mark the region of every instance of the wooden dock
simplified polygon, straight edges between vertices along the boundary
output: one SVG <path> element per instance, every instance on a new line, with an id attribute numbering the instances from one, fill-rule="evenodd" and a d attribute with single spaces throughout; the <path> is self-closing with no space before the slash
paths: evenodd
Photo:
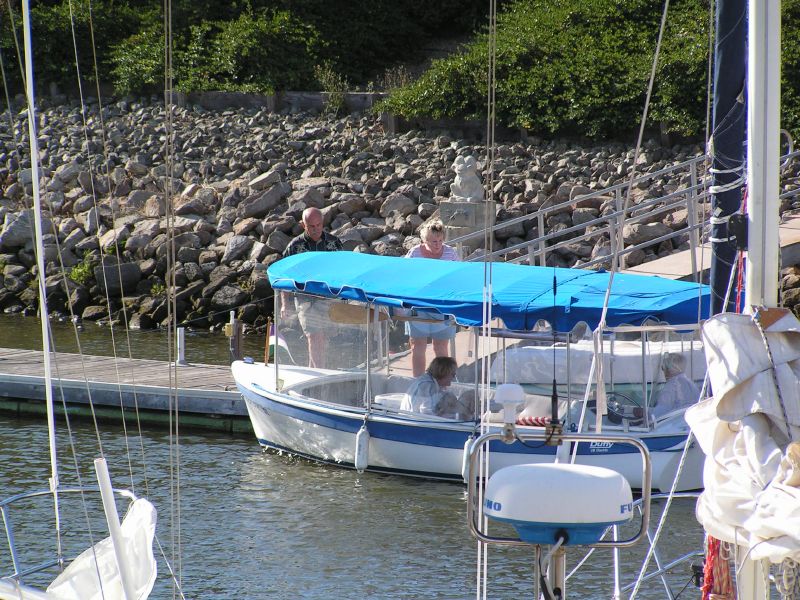
<path id="1" fill-rule="evenodd" d="M 167 362 L 141 359 L 130 359 L 62 353 L 51 353 L 55 405 L 62 414 L 65 406 L 70 415 L 85 416 L 90 414 L 90 400 L 99 418 L 118 419 L 123 412 L 127 420 L 136 420 L 137 407 L 140 421 L 162 425 L 168 423 L 170 404 L 177 402 L 180 428 L 200 428 L 253 433 L 243 400 L 237 390 L 228 366 L 191 364 L 173 369 Z M 39 351 L 0 348 L 0 411 L 22 415 L 44 414 L 45 410 L 45 394 L 43 353 Z"/>

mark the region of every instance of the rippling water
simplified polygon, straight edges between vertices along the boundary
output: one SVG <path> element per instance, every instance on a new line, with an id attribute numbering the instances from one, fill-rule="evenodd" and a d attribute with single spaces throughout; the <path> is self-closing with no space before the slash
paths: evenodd
<path id="1" fill-rule="evenodd" d="M 127 331 L 117 328 L 112 331 L 109 327 L 90 322 L 84 322 L 76 340 L 72 323 L 55 321 L 50 324 L 55 342 L 53 350 L 74 353 L 80 350 L 87 355 L 113 356 L 115 351 L 117 356 L 161 360 L 168 360 L 167 334 L 163 331 Z M 210 333 L 205 330 L 186 330 L 186 359 L 191 363 L 229 364 L 228 339 L 219 333 Z M 38 319 L 31 317 L 0 315 L 0 347 L 34 349 L 41 350 L 41 327 Z M 242 354 L 261 358 L 264 354 L 264 335 L 243 336 Z"/>
<path id="2" fill-rule="evenodd" d="M 429 598 L 458 599 L 475 597 L 476 544 L 466 529 L 464 488 L 458 485 L 351 472 L 261 451 L 253 438 L 189 432 L 181 434 L 178 456 L 165 430 L 148 430 L 141 434 L 103 425 L 99 440 L 108 459 L 113 481 L 119 487 L 134 485 L 138 495 L 147 495 L 159 509 L 158 537 L 169 559 L 179 555 L 184 591 L 187 598 L 305 598 L 317 600 L 336 598 Z M 46 426 L 41 422 L 0 416 L 0 470 L 2 497 L 44 486 L 49 470 Z M 525 548 L 491 548 L 488 598 L 534 598 L 533 553 Z M 28 548 L 25 558 L 52 548 L 52 507 L 42 502 L 13 516 L 19 544 Z M 610 551 L 598 551 L 568 584 L 570 598 L 609 598 L 612 590 Z M 663 561 L 701 546 L 702 534 L 693 517 L 693 502 L 682 501 L 674 510 L 664 536 Z M 92 481 L 92 459 L 99 455 L 99 441 L 90 422 L 71 422 L 79 469 L 86 481 Z M 34 348 L 38 324 L 32 319 L 0 317 L 0 346 L 17 345 Z M 86 521 L 78 499 L 64 499 L 65 546 L 72 552 L 85 548 Z M 191 361 L 226 362 L 228 349 L 222 336 L 194 335 L 188 347 Z M 136 356 L 165 357 L 163 333 L 131 333 Z M 61 482 L 68 484 L 77 481 L 68 436 L 61 421 L 59 432 Z M 108 329 L 87 326 L 81 343 L 87 353 L 108 354 Z M 158 584 L 151 598 L 168 598 L 172 596 L 164 561 L 160 559 Z M 624 581 L 633 579 L 645 550 L 638 548 L 622 553 L 629 569 Z M 676 591 L 689 581 L 689 569 L 684 564 L 669 576 Z M 645 583 L 640 598 L 665 598 L 660 582 Z M 56 328 L 57 350 L 72 351 L 64 340 L 67 328 Z M 103 523 L 95 517 L 90 522 L 96 540 L 106 535 Z M 568 570 L 575 565 L 584 552 L 572 548 L 568 552 Z M 2 573 L 10 572 L 8 551 L 0 550 Z M 170 472 L 180 470 L 180 487 L 170 483 Z M 130 478 L 125 448 L 129 448 L 134 475 Z M 263 340 L 251 340 L 254 349 L 262 348 Z M 697 596 L 690 588 L 681 597 Z"/>

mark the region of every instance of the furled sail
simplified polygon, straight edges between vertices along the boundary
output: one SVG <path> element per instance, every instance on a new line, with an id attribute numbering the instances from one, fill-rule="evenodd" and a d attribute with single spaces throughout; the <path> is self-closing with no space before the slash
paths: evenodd
<path id="1" fill-rule="evenodd" d="M 123 589 L 111 539 L 107 537 L 78 556 L 47 588 L 48 596 L 54 600 L 107 600 L 124 598 Z M 148 597 L 155 581 L 157 568 L 152 549 L 156 523 L 156 510 L 150 502 L 144 499 L 137 499 L 130 506 L 121 526 L 122 533 L 125 544 L 123 551 L 137 600 L 142 600 Z M 98 570 L 102 579 L 102 587 L 97 576 Z"/>
<path id="2" fill-rule="evenodd" d="M 709 379 L 713 397 L 688 410 L 686 417 L 706 457 L 704 472 L 704 491 L 697 504 L 697 518 L 709 534 L 721 540 L 747 547 L 750 559 L 780 563 L 785 559 L 800 560 L 800 451 L 800 389 L 797 384 L 800 379 L 800 322 L 790 311 L 769 308 L 752 315 L 724 313 L 710 319 L 702 327 Z"/>

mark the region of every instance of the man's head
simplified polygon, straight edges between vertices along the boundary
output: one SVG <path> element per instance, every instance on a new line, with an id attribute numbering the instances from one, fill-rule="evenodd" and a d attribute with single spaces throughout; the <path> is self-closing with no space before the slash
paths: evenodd
<path id="1" fill-rule="evenodd" d="M 323 231 L 323 217 L 321 212 L 318 208 L 310 207 L 304 210 L 302 214 L 302 224 L 306 233 L 315 243 L 321 239 Z"/>

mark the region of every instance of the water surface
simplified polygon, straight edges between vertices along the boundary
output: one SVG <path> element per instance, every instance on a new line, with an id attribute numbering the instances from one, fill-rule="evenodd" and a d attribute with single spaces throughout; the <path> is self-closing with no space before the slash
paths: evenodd
<path id="1" fill-rule="evenodd" d="M 216 433 L 183 432 L 178 443 L 165 430 L 149 429 L 141 433 L 103 424 L 99 438 L 88 421 L 71 422 L 71 437 L 61 421 L 58 434 L 61 483 L 76 483 L 79 472 L 85 481 L 92 481 L 92 461 L 103 447 L 116 486 L 131 487 L 154 502 L 159 511 L 158 537 L 166 555 L 180 572 L 187 598 L 303 598 L 322 600 L 334 598 L 383 599 L 412 598 L 463 599 L 476 597 L 476 544 L 466 529 L 464 486 L 342 470 L 260 450 L 254 438 Z M 49 472 L 46 426 L 43 422 L 0 416 L 0 497 L 43 487 Z M 490 548 L 489 599 L 534 598 L 535 583 L 531 548 Z M 24 507 L 12 516 L 25 559 L 52 550 L 53 509 L 46 501 Z M 611 552 L 598 550 L 568 585 L 570 597 L 592 599 L 612 596 Z M 703 535 L 693 518 L 693 501 L 681 501 L 673 511 L 669 527 L 665 528 L 662 561 L 701 546 Z M 87 546 L 86 532 L 90 527 L 95 540 L 107 535 L 101 518 L 86 519 L 78 498 L 63 500 L 64 546 L 74 554 Z M 0 346 L 38 348 L 38 322 L 31 318 L 1 316 Z M 227 342 L 223 336 L 197 332 L 189 336 L 187 358 L 193 362 L 227 363 Z M 166 358 L 166 336 L 161 332 L 129 332 L 133 357 Z M 85 323 L 80 342 L 85 353 L 111 354 L 110 330 Z M 69 324 L 53 326 L 58 351 L 76 351 Z M 623 551 L 627 582 L 635 576 L 645 548 Z M 159 560 L 159 578 L 152 599 L 173 597 L 163 558 Z M 669 577 L 676 592 L 690 579 L 688 566 L 680 566 Z M 639 598 L 665 598 L 664 589 L 653 580 L 644 585 Z M 11 570 L 7 548 L 0 546 L 0 567 L 4 574 Z M 263 352 L 263 339 L 250 338 L 247 353 Z M 569 570 L 584 556 L 580 549 L 568 550 Z M 127 335 L 114 333 L 124 352 L 127 357 Z M 695 597 L 697 592 L 688 587 L 681 597 Z"/>

